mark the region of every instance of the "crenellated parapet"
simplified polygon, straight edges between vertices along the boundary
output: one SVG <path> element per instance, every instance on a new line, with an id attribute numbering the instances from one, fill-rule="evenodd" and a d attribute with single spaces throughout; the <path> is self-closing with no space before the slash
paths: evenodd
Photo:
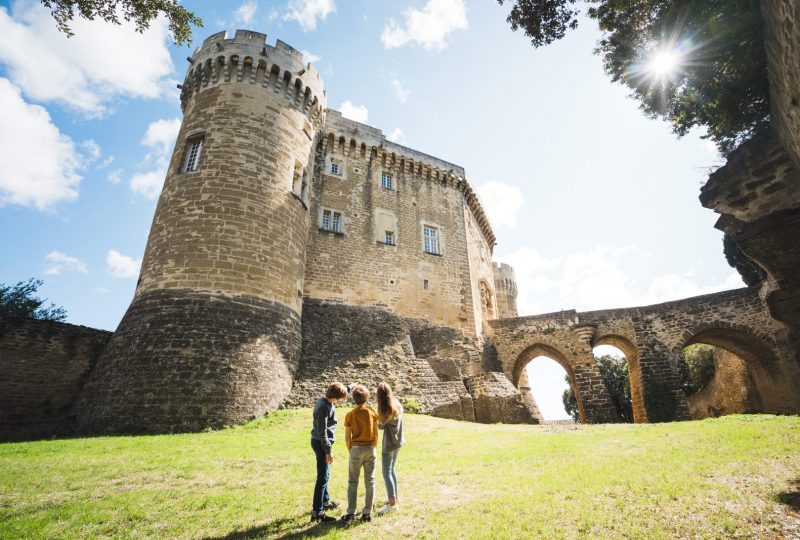
<path id="1" fill-rule="evenodd" d="M 311 63 L 306 63 L 301 52 L 278 39 L 274 46 L 268 44 L 266 34 L 245 30 L 236 30 L 234 37 L 230 39 L 225 31 L 211 36 L 187 59 L 190 65 L 181 88 L 181 105 L 184 112 L 190 100 L 205 89 L 222 84 L 239 83 L 256 85 L 285 98 L 290 106 L 303 112 L 316 130 L 324 122 L 325 96 L 322 78 Z"/>
<path id="2" fill-rule="evenodd" d="M 388 140 L 381 130 L 343 117 L 340 112 L 328 108 L 323 130 L 324 143 L 329 151 L 333 151 L 345 156 L 369 157 L 384 170 L 414 177 L 431 182 L 436 182 L 461 192 L 468 206 L 472 212 L 491 251 L 497 242 L 488 217 L 484 210 L 477 193 L 466 178 L 466 173 L 463 167 L 448 162 Z"/>

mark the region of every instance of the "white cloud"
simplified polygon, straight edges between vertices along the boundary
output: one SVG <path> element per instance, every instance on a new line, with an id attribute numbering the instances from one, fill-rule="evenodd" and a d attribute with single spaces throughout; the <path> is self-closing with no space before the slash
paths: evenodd
<path id="1" fill-rule="evenodd" d="M 138 275 L 141 264 L 141 259 L 136 259 L 122 254 L 114 249 L 107 252 L 106 261 L 107 269 L 113 278 L 134 278 Z"/>
<path id="2" fill-rule="evenodd" d="M 171 119 L 160 119 L 149 124 L 141 143 L 152 148 L 157 152 L 159 156 L 166 156 L 172 150 L 180 128 L 181 123 L 181 119 L 177 118 Z"/>
<path id="3" fill-rule="evenodd" d="M 392 142 L 400 144 L 404 144 L 406 139 L 403 131 L 400 127 L 396 127 L 391 133 L 387 135 L 387 139 Z"/>
<path id="4" fill-rule="evenodd" d="M 447 46 L 447 38 L 453 31 L 466 29 L 468 25 L 464 0 L 429 0 L 422 9 L 410 8 L 403 11 L 404 23 L 399 25 L 394 19 L 389 19 L 381 35 L 381 40 L 386 48 L 397 48 L 408 44 L 415 43 L 430 51 L 440 51 Z"/>
<path id="5" fill-rule="evenodd" d="M 4 78 L 0 78 L 0 159 L 3 168 L 0 174 L 0 207 L 9 204 L 13 204 L 45 210 L 62 201 L 75 200 L 78 196 L 78 187 L 82 178 L 78 173 L 84 160 L 72 139 L 62 133 L 51 121 L 49 113 L 40 106 L 26 103 L 17 88 Z"/>
<path id="6" fill-rule="evenodd" d="M 83 273 L 87 273 L 87 268 L 86 263 L 75 257 L 72 257 L 58 251 L 54 251 L 46 255 L 45 259 L 51 264 L 45 269 L 44 273 L 47 275 L 57 275 L 64 271 L 75 271 Z"/>
<path id="7" fill-rule="evenodd" d="M 355 105 L 348 100 L 345 100 L 340 106 L 340 111 L 343 117 L 362 123 L 368 123 L 368 110 L 366 106 L 362 105 Z"/>
<path id="8" fill-rule="evenodd" d="M 284 16 L 284 20 L 294 20 L 300 24 L 304 31 L 312 31 L 316 29 L 318 19 L 323 22 L 329 14 L 336 11 L 336 6 L 334 0 L 289 0 L 286 14 Z"/>
<path id="9" fill-rule="evenodd" d="M 633 246 L 615 247 L 599 246 L 589 250 L 582 250 L 562 257 L 546 258 L 532 248 L 522 248 L 508 256 L 498 258 L 514 267 L 519 290 L 518 300 L 519 314 L 524 315 L 538 314 L 565 309 L 575 309 L 579 311 L 642 306 L 731 289 L 743 286 L 738 274 L 732 273 L 723 282 L 706 284 L 699 282 L 693 275 L 669 273 L 654 277 L 647 283 L 641 283 L 624 269 L 626 261 L 643 255 Z"/>
<path id="10" fill-rule="evenodd" d="M 87 139 L 80 143 L 80 147 L 84 153 L 84 161 L 86 165 L 93 163 L 99 159 L 102 153 L 101 149 L 95 141 L 91 139 Z"/>
<path id="11" fill-rule="evenodd" d="M 404 87 L 402 83 L 397 79 L 391 79 L 390 83 L 397 99 L 402 103 L 406 103 L 407 99 L 410 94 L 410 91 Z"/>
<path id="12" fill-rule="evenodd" d="M 492 224 L 496 226 L 501 225 L 505 225 L 515 230 L 517 223 L 517 216 L 524 203 L 522 192 L 519 187 L 510 185 L 496 180 L 491 181 L 476 187 L 484 208 L 488 215 Z"/>
<path id="13" fill-rule="evenodd" d="M 97 170 L 101 170 L 106 168 L 114 162 L 115 158 L 114 156 L 109 156 L 100 163 L 96 168 Z"/>
<path id="14" fill-rule="evenodd" d="M 130 191 L 149 199 L 157 199 L 161 191 L 169 163 L 170 154 L 174 147 L 181 123 L 181 119 L 175 118 L 173 119 L 160 119 L 149 124 L 141 143 L 151 149 L 144 158 L 144 162 L 154 164 L 154 168 L 149 171 L 134 174 L 129 183 Z M 113 182 L 110 175 L 108 180 Z"/>
<path id="15" fill-rule="evenodd" d="M 122 169 L 116 169 L 110 173 L 107 177 L 107 182 L 114 184 L 119 184 L 122 180 L 122 173 L 123 173 Z"/>
<path id="16" fill-rule="evenodd" d="M 303 56 L 304 61 L 306 64 L 311 63 L 316 63 L 320 61 L 321 57 L 312 53 L 309 51 L 305 50 L 301 50 L 301 52 Z"/>
<path id="17" fill-rule="evenodd" d="M 156 200 L 161 192 L 166 174 L 166 168 L 142 173 L 137 173 L 133 175 L 129 183 L 131 191 L 148 199 Z"/>
<path id="18" fill-rule="evenodd" d="M 131 23 L 111 24 L 98 20 L 90 21 L 77 17 L 71 24 L 75 35 L 70 38 L 58 31 L 49 11 L 38 2 L 30 0 L 20 0 L 14 3 L 11 15 L 5 6 L 0 8 L 0 62 L 7 66 L 9 77 L 30 98 L 40 101 L 61 103 L 91 116 L 106 114 L 108 101 L 117 96 L 154 98 L 163 94 L 173 67 L 167 46 L 171 39 L 167 21 L 162 17 L 153 22 L 145 32 L 137 33 Z"/>
<path id="19" fill-rule="evenodd" d="M 250 0 L 245 2 L 236 9 L 234 13 L 234 18 L 237 23 L 244 25 L 249 25 L 253 23 L 258 7 L 256 0 Z"/>

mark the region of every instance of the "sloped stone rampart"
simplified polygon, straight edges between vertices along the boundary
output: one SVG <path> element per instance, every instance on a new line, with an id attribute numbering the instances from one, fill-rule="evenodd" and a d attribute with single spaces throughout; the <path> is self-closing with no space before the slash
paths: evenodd
<path id="1" fill-rule="evenodd" d="M 287 407 L 310 407 L 318 397 L 322 395 L 330 382 L 359 383 L 366 385 L 374 395 L 378 383 L 387 381 L 398 398 L 419 404 L 420 411 L 457 419 L 471 419 L 471 404 L 468 392 L 461 381 L 441 381 L 426 360 L 416 355 L 412 341 L 412 327 L 419 329 L 424 324 L 418 321 L 411 322 L 378 307 L 354 306 L 317 300 L 306 299 L 303 309 L 302 325 L 303 329 L 302 360 L 299 372 L 291 392 L 283 405 Z M 432 327 L 427 335 L 450 335 L 450 329 L 438 330 Z"/>
<path id="2" fill-rule="evenodd" d="M 68 433 L 71 427 L 69 413 L 80 390 L 96 363 L 112 334 L 106 331 L 63 323 L 30 319 L 12 320 L 0 317 L 0 440 L 19 440 Z"/>
<path id="3" fill-rule="evenodd" d="M 467 378 L 466 382 L 473 400 L 476 420 L 483 423 L 492 423 L 496 422 L 517 424 L 522 423 L 534 423 L 531 413 L 521 394 L 504 373 L 493 372 L 476 375 Z"/>

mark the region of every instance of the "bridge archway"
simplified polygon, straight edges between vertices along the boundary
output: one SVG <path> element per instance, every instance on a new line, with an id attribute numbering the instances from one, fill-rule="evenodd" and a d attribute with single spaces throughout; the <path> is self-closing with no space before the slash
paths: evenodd
<path id="1" fill-rule="evenodd" d="M 517 388 L 520 389 L 520 383 L 526 381 L 525 370 L 530 362 L 539 357 L 545 357 L 554 361 L 562 367 L 566 373 L 575 396 L 578 410 L 580 423 L 586 423 L 586 415 L 585 408 L 580 391 L 576 382 L 574 371 L 572 365 L 568 359 L 568 354 L 556 347 L 542 343 L 537 343 L 527 347 L 517 358 L 514 365 L 512 373 L 512 381 Z"/>
<path id="2" fill-rule="evenodd" d="M 600 337 L 594 341 L 594 347 L 605 345 L 613 347 L 617 349 L 623 354 L 628 365 L 629 378 L 633 417 L 633 423 L 644 423 L 648 422 L 647 413 L 644 400 L 643 379 L 637 350 L 635 345 L 629 340 L 623 336 L 612 334 L 608 334 Z"/>
<path id="3" fill-rule="evenodd" d="M 678 360 L 682 351 L 690 345 L 701 344 L 714 346 L 714 374 L 707 387 L 688 397 L 693 417 L 698 418 L 741 412 L 779 412 L 784 405 L 774 398 L 780 374 L 775 372 L 778 361 L 768 339 L 745 327 L 722 323 L 701 326 L 685 332 L 673 356 Z"/>

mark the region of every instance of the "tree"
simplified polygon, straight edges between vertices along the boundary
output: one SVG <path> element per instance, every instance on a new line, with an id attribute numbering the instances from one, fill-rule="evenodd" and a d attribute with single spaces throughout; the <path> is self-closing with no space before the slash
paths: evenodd
<path id="1" fill-rule="evenodd" d="M 674 132 L 680 137 L 696 126 L 705 126 L 708 138 L 715 142 L 722 153 L 726 155 L 745 139 L 767 127 L 769 119 L 769 94 L 765 50 L 759 0 L 586 0 L 588 17 L 596 20 L 603 34 L 594 51 L 603 57 L 605 71 L 614 82 L 620 82 L 630 87 L 645 114 L 652 117 L 662 117 L 671 123 Z M 568 29 L 577 29 L 580 14 L 575 0 L 498 0 L 499 5 L 510 4 L 511 10 L 507 19 L 514 31 L 522 29 L 535 48 L 562 38 Z"/>
<path id="2" fill-rule="evenodd" d="M 685 348 L 681 353 L 678 364 L 679 374 L 681 378 L 682 388 L 687 396 L 702 390 L 707 387 L 714 375 L 715 369 L 713 354 L 715 350 L 713 346 L 702 344 L 694 344 Z"/>
<path id="3" fill-rule="evenodd" d="M 42 280 L 31 278 L 25 282 L 21 281 L 13 285 L 7 285 L 0 283 L 0 316 L 17 319 L 22 318 L 30 318 L 57 321 L 64 321 L 67 316 L 66 310 L 51 303 L 49 307 L 43 306 L 47 300 L 35 296 L 37 289 L 43 284 Z"/>
<path id="4" fill-rule="evenodd" d="M 571 385 L 566 389 L 565 389 L 562 395 L 562 401 L 565 411 L 572 417 L 575 422 L 579 422 L 580 420 L 579 412 L 575 395 Z M 566 383 L 570 383 L 569 377 L 565 376 Z"/>
<path id="5" fill-rule="evenodd" d="M 76 14 L 85 19 L 92 20 L 99 18 L 109 23 L 120 24 L 121 19 L 135 22 L 137 32 L 142 32 L 148 28 L 151 22 L 161 14 L 165 15 L 169 22 L 169 27 L 176 44 L 191 44 L 191 24 L 202 26 L 202 20 L 193 13 L 187 10 L 179 4 L 179 0 L 41 0 L 42 4 L 50 9 L 59 29 L 68 36 L 74 35 L 69 25 Z"/>
<path id="6" fill-rule="evenodd" d="M 757 285 L 765 280 L 767 276 L 765 271 L 756 263 L 745 254 L 739 247 L 734 237 L 726 234 L 723 238 L 723 252 L 728 263 L 732 267 L 737 270 L 745 284 L 749 286 Z"/>

